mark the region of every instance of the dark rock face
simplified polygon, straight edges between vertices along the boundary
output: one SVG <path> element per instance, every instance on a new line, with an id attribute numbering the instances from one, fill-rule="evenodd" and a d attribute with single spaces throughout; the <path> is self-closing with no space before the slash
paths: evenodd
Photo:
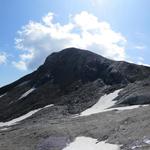
<path id="1" fill-rule="evenodd" d="M 96 103 L 101 96 L 106 93 L 113 91 L 122 87 L 127 87 L 130 91 L 130 85 L 138 85 L 137 82 L 138 80 L 142 85 L 143 81 L 142 80 L 149 77 L 150 73 L 150 68 L 143 66 L 132 64 L 125 62 L 119 62 L 107 59 L 101 56 L 86 50 L 82 50 L 74 48 L 68 48 L 56 53 L 54 53 L 47 57 L 45 63 L 32 73 L 7 86 L 0 88 L 0 95 L 6 94 L 0 98 L 0 121 L 4 121 L 12 119 L 30 111 L 31 110 L 50 104 L 61 105 L 66 105 L 68 109 L 66 113 L 79 113 L 84 110 Z M 121 100 L 123 96 L 117 99 L 120 104 L 130 105 L 132 104 L 143 103 L 143 99 L 148 103 L 150 102 L 148 92 L 146 94 L 136 95 L 131 94 L 124 97 L 123 103 Z M 35 88 L 35 90 L 24 97 L 20 99 L 22 95 L 31 89 L 31 88 Z M 150 85 L 146 85 L 149 89 Z"/>
<path id="2" fill-rule="evenodd" d="M 91 82 L 97 79 L 102 79 L 105 84 L 109 84 L 110 85 L 123 83 L 124 84 L 136 81 L 137 80 L 141 80 L 148 76 L 149 76 L 150 70 L 148 67 L 140 66 L 133 64 L 132 64 L 125 62 L 118 62 L 110 60 L 91 52 L 74 48 L 69 48 L 57 53 L 54 53 L 48 57 L 47 58 L 44 64 L 37 70 L 38 74 L 43 73 L 45 76 L 47 73 L 47 79 L 49 74 L 49 79 L 53 79 L 53 82 L 62 86 L 67 86 L 71 84 L 76 81 L 81 80 L 83 84 L 84 83 Z M 39 80 L 39 75 L 38 78 Z M 43 79 L 44 81 L 44 76 Z"/>

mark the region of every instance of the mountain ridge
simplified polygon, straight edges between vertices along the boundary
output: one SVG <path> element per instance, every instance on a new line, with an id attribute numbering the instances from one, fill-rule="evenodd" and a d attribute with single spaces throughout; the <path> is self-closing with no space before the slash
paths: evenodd
<path id="1" fill-rule="evenodd" d="M 66 114 L 74 114 L 79 113 L 84 110 L 96 103 L 102 95 L 123 87 L 127 87 L 127 85 L 134 84 L 138 81 L 142 83 L 144 79 L 149 77 L 150 71 L 149 67 L 142 66 L 120 61 L 114 61 L 103 57 L 99 55 L 89 51 L 75 48 L 68 48 L 59 52 L 50 54 L 43 64 L 37 70 L 30 74 L 25 76 L 9 85 L 0 88 L 0 95 L 6 94 L 0 98 L 0 121 L 6 121 L 12 119 L 28 112 L 31 110 L 43 107 L 49 104 L 60 105 L 66 106 L 67 108 L 65 111 Z M 20 98 L 24 93 L 26 96 L 20 99 Z M 31 90 L 33 92 L 28 92 Z M 133 100 L 129 98 L 128 99 Z"/>
<path id="2" fill-rule="evenodd" d="M 110 63 L 109 64 L 113 63 L 116 64 L 117 68 L 118 66 L 118 70 L 120 70 L 121 66 L 125 64 L 132 67 L 132 66 L 136 66 L 140 68 L 145 68 L 149 70 L 149 67 L 141 65 L 138 65 L 136 64 L 123 61 L 116 61 L 105 58 L 104 57 L 99 55 L 87 50 L 84 50 L 72 47 L 73 48 L 68 48 L 63 50 L 59 52 L 55 52 L 48 56 L 45 61 L 43 65 L 42 65 L 35 71 L 34 71 L 31 73 L 21 78 L 16 81 L 15 81 L 12 83 L 7 85 L 0 88 L 0 94 L 4 93 L 5 92 L 9 89 L 8 87 L 9 85 L 11 89 L 11 86 L 14 87 L 18 85 L 22 82 L 28 80 L 30 80 L 30 78 L 34 77 L 34 76 L 36 73 L 37 72 L 41 69 L 42 69 L 44 65 L 47 66 L 48 62 L 49 59 L 55 55 L 61 55 L 61 53 L 66 53 L 66 51 L 69 55 L 74 52 L 77 54 L 78 52 L 80 56 L 83 53 L 85 53 L 93 55 L 93 54 L 98 57 L 104 61 L 104 60 L 108 60 L 106 61 Z M 41 70 L 44 71 L 44 70 L 45 69 Z M 130 81 L 133 82 L 135 81 Z M 66 57 L 65 58 L 66 60 Z M 132 68 L 131 69 L 132 71 Z M 7 90 L 4 90 L 5 89 Z"/>

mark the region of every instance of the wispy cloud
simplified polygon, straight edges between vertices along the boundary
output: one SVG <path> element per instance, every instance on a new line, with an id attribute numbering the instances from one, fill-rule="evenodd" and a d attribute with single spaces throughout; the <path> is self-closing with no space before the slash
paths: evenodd
<path id="1" fill-rule="evenodd" d="M 144 61 L 144 58 L 142 57 L 138 57 L 139 62 L 140 61 Z"/>
<path id="2" fill-rule="evenodd" d="M 150 64 L 144 63 L 144 61 L 145 61 L 143 57 L 138 57 L 137 64 L 140 65 L 146 66 L 150 67 Z"/>
<path id="3" fill-rule="evenodd" d="M 7 56 L 5 52 L 0 52 L 0 65 L 3 64 L 5 64 L 7 60 Z"/>
<path id="4" fill-rule="evenodd" d="M 147 64 L 139 61 L 139 62 L 136 64 L 145 66 L 150 67 L 150 64 Z"/>
<path id="5" fill-rule="evenodd" d="M 105 2 L 101 0 L 90 0 L 92 5 L 97 7 L 98 6 L 99 6 Z"/>
<path id="6" fill-rule="evenodd" d="M 12 64 L 13 65 L 18 69 L 24 71 L 28 70 L 27 69 L 27 66 L 25 61 L 20 60 L 20 61 L 17 62 L 13 61 Z"/>
<path id="7" fill-rule="evenodd" d="M 138 45 L 133 48 L 140 50 L 143 50 L 147 47 L 144 45 Z"/>
<path id="8" fill-rule="evenodd" d="M 95 16 L 85 11 L 82 12 L 71 17 L 70 21 L 66 24 L 63 25 L 58 22 L 54 22 L 54 14 L 50 12 L 42 18 L 42 21 L 38 22 L 31 21 L 20 30 L 16 39 L 16 46 L 19 51 L 20 49 L 20 60 L 12 63 L 18 68 L 29 69 L 33 69 L 43 63 L 46 57 L 53 52 L 61 50 L 68 47 L 76 47 L 84 49 L 88 49 L 94 52 L 113 59 L 120 60 L 125 60 L 126 58 L 125 47 L 126 43 L 126 39 L 122 34 L 117 32 L 113 30 L 108 22 L 101 21 Z"/>

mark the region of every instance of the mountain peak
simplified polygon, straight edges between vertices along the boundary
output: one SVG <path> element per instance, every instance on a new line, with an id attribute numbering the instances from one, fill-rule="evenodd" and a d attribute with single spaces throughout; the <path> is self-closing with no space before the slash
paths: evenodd
<path id="1" fill-rule="evenodd" d="M 40 72 L 49 72 L 54 78 L 55 83 L 62 85 L 66 85 L 71 84 L 76 81 L 81 80 L 79 81 L 86 82 L 93 81 L 97 79 L 102 76 L 103 72 L 113 61 L 105 58 L 99 55 L 94 53 L 87 50 L 80 49 L 74 48 L 68 48 L 56 53 L 52 53 L 52 54 L 48 56 L 44 64 L 39 68 Z"/>
<path id="2" fill-rule="evenodd" d="M 121 62 L 110 60 L 92 52 L 85 50 L 74 48 L 68 48 L 58 52 L 54 53 L 48 56 L 45 63 L 32 73 L 25 76 L 11 84 L 4 87 L 0 88 L 0 95 L 2 95 L 0 103 L 0 120 L 3 121 L 14 118 L 31 110 L 42 107 L 49 104 L 56 104 L 67 105 L 69 113 L 79 113 L 93 104 L 98 100 L 100 94 L 108 93 L 112 90 L 127 86 L 127 85 L 135 82 L 140 81 L 150 76 L 150 68 L 129 63 L 125 62 Z"/>
<path id="3" fill-rule="evenodd" d="M 67 48 L 62 50 L 58 52 L 55 52 L 50 55 L 47 57 L 45 62 L 47 62 L 54 57 L 59 57 L 60 58 L 64 57 L 64 59 L 69 59 L 69 57 L 73 57 L 76 56 L 84 58 L 85 57 L 89 57 L 87 56 L 92 57 L 96 57 L 100 58 L 100 57 L 104 59 L 105 58 L 101 56 L 90 51 L 86 50 L 73 47 L 69 47 L 71 48 Z"/>

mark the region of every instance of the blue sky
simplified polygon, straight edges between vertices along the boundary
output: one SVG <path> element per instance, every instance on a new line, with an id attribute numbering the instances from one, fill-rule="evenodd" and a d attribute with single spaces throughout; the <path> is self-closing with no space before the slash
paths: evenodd
<path id="1" fill-rule="evenodd" d="M 81 48 L 88 48 L 100 54 L 113 59 L 122 59 L 140 64 L 150 64 L 149 58 L 150 54 L 149 48 L 150 46 L 150 20 L 149 22 L 150 14 L 149 12 L 150 0 L 50 0 L 0 0 L 0 17 L 1 21 L 0 26 L 0 68 L 1 72 L 0 77 L 0 86 L 7 84 L 36 69 L 43 61 L 47 55 L 54 51 L 65 47 L 67 42 L 71 39 L 71 43 L 67 46 L 74 44 L 80 47 L 79 43 L 74 43 L 78 41 L 81 42 Z M 81 18 L 85 18 L 90 19 L 98 20 L 99 21 L 94 23 L 102 27 L 93 27 L 91 22 L 88 23 L 93 32 L 100 30 L 105 33 L 99 36 L 98 36 L 105 43 L 107 36 L 107 32 L 112 35 L 116 36 L 116 41 L 109 37 L 110 42 L 103 45 L 103 43 L 99 44 L 93 42 L 91 45 L 87 45 L 88 39 L 83 38 L 76 41 L 76 37 L 88 34 L 90 39 L 92 36 L 89 30 L 85 32 L 83 28 L 82 29 L 84 23 Z M 64 30 L 64 25 L 67 25 L 66 33 L 58 41 L 58 37 L 54 36 L 50 33 L 49 29 L 55 30 L 57 28 Z M 49 19 L 48 22 L 44 22 L 44 16 L 48 18 L 52 18 L 53 25 L 47 24 L 52 22 Z M 15 39 L 23 40 L 16 44 Z M 32 32 L 33 34 L 27 35 L 27 30 Z M 113 50 L 116 46 L 116 52 L 113 54 Z M 39 28 L 41 28 L 42 32 L 38 32 Z M 27 39 L 34 39 L 32 42 Z M 18 35 L 18 31 L 20 31 L 21 35 Z M 32 24 L 28 23 L 32 20 Z M 37 27 L 38 25 L 38 29 L 33 29 Z M 43 32 L 47 32 L 44 35 Z M 38 35 L 40 37 L 40 43 Z M 96 34 L 93 39 L 97 36 Z M 118 51 L 122 51 L 122 53 Z"/>

